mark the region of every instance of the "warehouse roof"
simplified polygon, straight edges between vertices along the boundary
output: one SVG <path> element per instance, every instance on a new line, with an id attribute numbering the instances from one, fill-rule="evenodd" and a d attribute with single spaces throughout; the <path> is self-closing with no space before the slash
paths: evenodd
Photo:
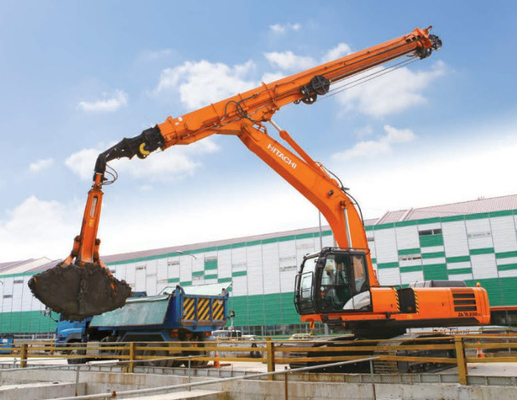
<path id="1" fill-rule="evenodd" d="M 449 204 L 419 208 L 394 211 L 389 211 L 383 216 L 377 220 L 367 221 L 367 225 L 373 225 L 431 218 L 473 214 L 511 210 L 517 210 L 517 195 L 509 195 L 500 197 L 488 198 L 479 198 L 475 200 L 460 202 Z"/>
<path id="2" fill-rule="evenodd" d="M 366 220 L 365 225 L 370 226 L 405 221 L 473 214 L 511 210 L 517 210 L 517 194 L 492 198 L 481 198 L 474 200 L 436 206 L 406 209 L 386 212 L 381 218 Z M 111 263 L 128 260 L 176 253 L 177 254 L 186 253 L 193 250 L 212 247 L 218 247 L 240 243 L 252 242 L 287 236 L 294 236 L 318 232 L 319 227 L 308 228 L 244 237 L 201 243 L 132 252 L 106 256 L 101 259 L 106 263 Z M 51 268 L 62 260 L 52 260 L 44 257 L 42 258 L 0 263 L 0 275 L 30 272 L 38 272 Z M 324 226 L 323 230 L 329 230 L 328 226 Z"/>

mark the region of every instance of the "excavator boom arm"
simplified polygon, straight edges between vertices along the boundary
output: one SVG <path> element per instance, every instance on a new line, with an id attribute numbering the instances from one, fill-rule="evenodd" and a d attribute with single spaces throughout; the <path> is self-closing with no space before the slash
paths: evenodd
<path id="1" fill-rule="evenodd" d="M 146 158 L 150 153 L 160 148 L 164 150 L 175 145 L 187 145 L 214 134 L 236 135 L 251 150 L 308 199 L 320 210 L 330 224 L 337 242 L 340 247 L 367 249 L 367 243 L 362 221 L 354 205 L 343 188 L 284 131 L 280 130 L 280 136 L 293 148 L 297 155 L 268 136 L 264 123 L 270 122 L 276 127 L 270 118 L 282 107 L 291 103 L 313 104 L 320 96 L 328 93 L 332 85 L 349 77 L 403 56 L 425 58 L 441 47 L 441 40 L 436 36 L 429 34 L 429 29 L 416 29 L 407 35 L 315 67 L 223 100 L 176 118 L 168 117 L 166 121 L 142 132 L 139 136 L 127 138 L 100 154 L 95 165 L 92 189 L 89 193 L 80 234 L 75 240 L 71 255 L 61 264 L 53 269 L 34 276 L 29 285 L 35 296 L 52 309 L 76 320 L 121 307 L 131 292 L 128 285 L 115 279 L 99 258 L 98 251 L 100 241 L 96 237 L 99 224 L 103 186 L 107 164 L 111 160 L 126 157 Z M 91 289 L 97 283 L 102 284 L 103 299 L 99 300 Z M 67 288 L 62 294 L 56 296 L 53 287 Z M 368 253 L 370 277 L 375 277 Z M 66 305 L 61 304 L 66 296 Z"/>

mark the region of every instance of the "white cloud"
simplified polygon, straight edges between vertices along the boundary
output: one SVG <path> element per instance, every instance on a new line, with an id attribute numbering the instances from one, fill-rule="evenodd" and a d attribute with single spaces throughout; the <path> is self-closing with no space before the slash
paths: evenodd
<path id="1" fill-rule="evenodd" d="M 276 52 L 264 53 L 265 58 L 275 67 L 285 70 L 301 70 L 309 68 L 315 66 L 316 64 L 315 60 L 311 57 L 297 56 L 293 52 L 289 51 L 283 52 Z"/>
<path id="2" fill-rule="evenodd" d="M 410 129 L 404 129 L 400 130 L 385 124 L 384 129 L 386 134 L 376 140 L 362 141 L 358 143 L 351 149 L 331 155 L 333 160 L 348 160 L 357 157 L 374 157 L 391 152 L 395 144 L 410 142 L 414 140 L 416 136 Z"/>
<path id="3" fill-rule="evenodd" d="M 297 31 L 301 29 L 301 24 L 297 23 L 292 24 L 288 23 L 289 24 L 276 24 L 270 25 L 270 29 L 273 33 L 278 34 L 283 34 L 290 30 L 295 31 Z"/>
<path id="4" fill-rule="evenodd" d="M 102 99 L 100 100 L 90 102 L 86 101 L 82 101 L 78 104 L 78 108 L 86 112 L 111 112 L 116 111 L 122 107 L 127 105 L 128 100 L 128 96 L 124 91 L 120 90 L 116 90 L 113 94 L 103 93 L 102 95 Z"/>
<path id="5" fill-rule="evenodd" d="M 140 59 L 152 61 L 150 60 L 156 60 L 161 58 L 170 56 L 174 52 L 170 49 L 162 49 L 160 50 L 152 50 L 146 51 L 141 54 Z"/>
<path id="6" fill-rule="evenodd" d="M 86 180 L 91 180 L 93 176 L 94 168 L 96 160 L 98 156 L 102 151 L 94 149 L 83 149 L 67 157 L 65 161 L 65 165 L 73 172 L 78 175 L 81 179 Z"/>
<path id="7" fill-rule="evenodd" d="M 333 170 L 344 177 L 348 175 L 345 185 L 352 188 L 352 193 L 360 203 L 366 218 L 381 217 L 387 210 L 392 211 L 472 200 L 483 196 L 487 198 L 507 195 L 517 193 L 517 184 L 500 171 L 512 171 L 517 169 L 517 158 L 513 157 L 517 150 L 517 139 L 513 138 L 489 140 L 469 136 L 469 140 L 463 140 L 461 146 L 450 146 L 450 137 L 439 141 L 431 140 L 427 143 L 423 143 L 419 151 L 406 153 L 395 159 L 378 162 L 361 163 L 353 174 L 349 173 L 350 164 L 345 163 L 340 166 L 334 166 Z M 493 132 L 491 128 L 486 132 Z"/>
<path id="8" fill-rule="evenodd" d="M 432 70 L 414 72 L 407 68 L 401 68 L 354 87 L 346 90 L 337 96 L 340 104 L 344 106 L 344 110 L 350 112 L 357 112 L 376 117 L 380 117 L 401 112 L 413 106 L 427 102 L 423 92 L 434 80 L 446 74 L 448 70 L 444 63 L 440 61 L 433 65 Z M 362 77 L 369 75 L 373 72 L 378 72 L 382 74 L 386 69 L 383 67 L 379 67 L 350 78 L 353 83 Z"/>
<path id="9" fill-rule="evenodd" d="M 118 173 L 123 173 L 138 179 L 144 179 L 150 181 L 165 181 L 175 179 L 180 179 L 194 174 L 196 170 L 202 166 L 201 162 L 195 160 L 201 155 L 213 153 L 219 150 L 219 147 L 212 138 L 205 138 L 203 140 L 187 146 L 179 146 L 170 148 L 164 152 L 159 151 L 152 154 L 142 161 L 136 157 L 130 160 L 126 158 L 111 161 L 110 164 L 116 169 Z M 83 180 L 91 180 L 95 163 L 98 156 L 104 150 L 88 149 L 84 149 L 69 156 L 65 161 L 66 166 L 76 174 Z"/>
<path id="10" fill-rule="evenodd" d="M 191 109 L 196 109 L 225 98 L 250 89 L 259 85 L 259 82 L 253 80 L 249 77 L 255 68 L 255 64 L 250 61 L 246 63 L 232 66 L 221 63 L 213 63 L 204 60 L 197 62 L 186 61 L 183 65 L 173 68 L 169 68 L 162 71 L 159 82 L 153 94 L 159 94 L 165 91 L 172 90 L 179 90 L 181 102 Z"/>
<path id="11" fill-rule="evenodd" d="M 272 73 L 271 72 L 267 72 L 265 73 L 264 73 L 261 79 L 261 81 L 267 83 L 271 83 L 280 79 L 284 78 L 286 75 L 283 73 L 276 72 Z"/>
<path id="12" fill-rule="evenodd" d="M 324 63 L 335 60 L 339 58 L 343 57 L 352 53 L 352 51 L 349 45 L 345 43 L 340 43 L 335 47 L 330 50 L 323 56 L 322 61 Z"/>
<path id="13" fill-rule="evenodd" d="M 75 215 L 77 211 L 56 201 L 46 201 L 40 200 L 35 196 L 31 196 L 7 213 L 7 219 L 0 222 L 0 254 L 2 261 L 11 261 L 42 257 L 63 258 L 68 255 L 73 244 L 73 238 L 79 231 L 79 219 L 75 218 L 69 224 L 68 220 L 70 215 Z"/>
<path id="14" fill-rule="evenodd" d="M 291 51 L 279 52 L 274 52 L 264 53 L 265 57 L 273 67 L 288 71 L 298 71 L 316 66 L 319 63 L 325 63 L 352 53 L 350 46 L 344 43 L 340 43 L 335 47 L 329 50 L 319 61 L 310 56 L 300 56 L 295 54 Z"/>
<path id="15" fill-rule="evenodd" d="M 29 165 L 29 170 L 32 172 L 38 172 L 45 169 L 50 167 L 53 163 L 54 162 L 53 158 L 47 158 L 45 159 L 41 159 Z"/>

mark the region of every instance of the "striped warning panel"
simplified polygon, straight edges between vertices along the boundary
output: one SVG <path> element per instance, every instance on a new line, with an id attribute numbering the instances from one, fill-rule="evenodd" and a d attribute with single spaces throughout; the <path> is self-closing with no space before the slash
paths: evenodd
<path id="1" fill-rule="evenodd" d="M 198 314 L 197 312 L 198 317 L 198 321 L 203 321 L 210 320 L 210 299 L 206 298 L 198 298 Z"/>
<path id="2" fill-rule="evenodd" d="M 224 320 L 224 301 L 222 300 L 214 300 L 213 303 L 213 320 Z"/>
<path id="3" fill-rule="evenodd" d="M 201 323 L 205 321 L 225 321 L 225 302 L 221 299 L 214 299 L 198 297 L 185 297 L 183 303 L 183 321 L 197 321 L 197 323 Z"/>
<path id="4" fill-rule="evenodd" d="M 196 312 L 195 314 L 196 308 L 195 306 L 196 300 L 195 298 L 184 298 L 183 305 L 183 319 L 186 320 L 195 320 L 196 318 Z"/>

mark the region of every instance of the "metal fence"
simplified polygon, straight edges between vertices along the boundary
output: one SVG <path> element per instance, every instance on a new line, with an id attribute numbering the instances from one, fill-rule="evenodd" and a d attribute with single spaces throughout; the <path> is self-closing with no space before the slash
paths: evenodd
<path id="1" fill-rule="evenodd" d="M 18 358 L 20 368 L 26 368 L 28 364 L 42 358 L 66 358 L 69 364 L 85 362 L 91 360 L 121 360 L 124 372 L 134 372 L 135 367 L 143 363 L 157 367 L 189 366 L 198 368 L 210 365 L 217 368 L 225 363 L 242 362 L 257 362 L 267 364 L 267 372 L 274 372 L 277 364 L 306 365 L 341 363 L 372 356 L 376 357 L 376 363 L 396 365 L 401 362 L 419 366 L 432 365 L 457 366 L 459 383 L 466 385 L 468 377 L 467 363 L 517 362 L 517 335 L 513 334 L 445 336 L 421 338 L 385 340 L 380 344 L 376 341 L 359 341 L 335 340 L 331 341 L 309 340 L 239 340 L 192 342 L 139 342 L 117 343 L 77 343 L 64 347 L 51 342 L 10 343 L 0 346 L 0 357 Z"/>

